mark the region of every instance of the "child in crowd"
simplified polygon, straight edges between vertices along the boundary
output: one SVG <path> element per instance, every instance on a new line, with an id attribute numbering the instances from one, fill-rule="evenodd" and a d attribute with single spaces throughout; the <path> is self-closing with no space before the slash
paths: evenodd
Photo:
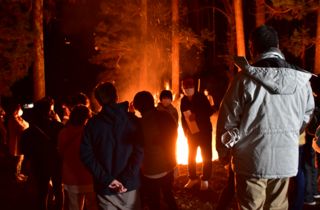
<path id="1" fill-rule="evenodd" d="M 168 112 L 173 116 L 177 123 L 178 123 L 178 113 L 176 108 L 171 104 L 173 99 L 173 97 L 171 91 L 167 90 L 163 90 L 160 95 L 160 103 L 158 103 L 157 109 L 160 111 L 164 111 Z"/>
<path id="2" fill-rule="evenodd" d="M 88 120 L 91 116 L 91 111 L 84 105 L 76 105 L 73 109 L 70 115 L 70 121 L 71 125 L 67 127 L 60 131 L 58 138 L 58 150 L 60 155 L 63 159 L 62 172 L 62 181 L 64 184 L 64 189 L 68 191 L 69 201 L 69 210 L 82 210 L 84 207 L 84 201 L 86 198 L 86 210 L 97 210 L 96 195 L 93 188 L 93 180 L 92 176 L 89 172 L 83 165 L 80 159 L 79 153 L 80 149 L 80 144 L 84 127 Z"/>

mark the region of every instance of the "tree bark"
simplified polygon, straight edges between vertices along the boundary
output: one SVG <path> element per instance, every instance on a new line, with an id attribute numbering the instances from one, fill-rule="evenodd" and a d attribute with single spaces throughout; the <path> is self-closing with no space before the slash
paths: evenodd
<path id="1" fill-rule="evenodd" d="M 227 73 L 226 72 L 228 79 L 229 83 L 231 82 L 234 76 L 234 66 L 233 57 L 235 54 L 236 40 L 237 42 L 236 35 L 235 16 L 234 1 L 224 0 L 223 0 L 224 10 L 225 8 L 226 17 L 228 21 L 228 34 L 227 32 L 228 38 L 227 44 L 228 54 L 228 68 L 229 66 Z"/>
<path id="2" fill-rule="evenodd" d="M 179 99 L 179 33 L 179 13 L 178 0 L 172 0 L 172 91 L 174 96 L 175 94 L 175 99 Z"/>
<path id="3" fill-rule="evenodd" d="M 197 11 L 196 14 L 196 34 L 199 35 L 200 35 L 200 20 L 199 13 L 198 8 L 199 10 L 199 5 L 198 0 L 196 0 L 194 1 L 195 5 L 195 10 Z M 171 0 L 174 1 L 176 0 Z"/>
<path id="4" fill-rule="evenodd" d="M 265 11 L 264 0 L 256 0 L 256 27 L 258 27 L 265 24 Z"/>
<path id="5" fill-rule="evenodd" d="M 141 28 L 142 32 L 141 41 L 143 47 L 142 48 L 143 52 L 142 53 L 142 60 L 140 72 L 140 90 L 146 90 L 144 89 L 149 88 L 148 85 L 148 66 L 147 47 L 147 4 L 147 0 L 141 0 L 141 7 L 142 21 Z"/>
<path id="6" fill-rule="evenodd" d="M 216 43 L 214 38 L 213 43 L 213 66 L 217 65 L 216 64 Z M 213 17 L 212 27 L 212 31 L 215 36 L 215 9 L 213 9 L 213 15 L 212 19 Z M 213 8 L 215 5 L 215 0 L 213 0 Z"/>
<path id="7" fill-rule="evenodd" d="M 317 31 L 316 38 L 315 55 L 315 60 L 314 73 L 316 74 L 320 74 L 320 0 L 319 3 L 318 11 L 317 22 Z"/>
<path id="8" fill-rule="evenodd" d="M 305 56 L 306 46 L 307 45 L 303 44 L 302 49 L 302 53 L 301 57 L 302 61 L 302 68 L 305 69 L 306 69 L 305 60 L 306 60 Z M 306 16 L 307 15 L 303 16 L 303 31 L 305 30 L 306 20 Z M 305 37 L 304 34 L 302 38 L 304 41 Z"/>
<path id="9" fill-rule="evenodd" d="M 244 56 L 244 58 L 246 54 L 245 51 L 245 44 L 244 35 L 243 20 L 242 1 L 243 0 L 234 0 L 235 18 L 236 29 L 237 45 L 237 52 L 238 56 Z"/>
<path id="10" fill-rule="evenodd" d="M 34 51 L 33 72 L 33 101 L 36 102 L 44 97 L 45 97 L 45 75 L 44 56 L 43 35 L 43 0 L 33 0 L 33 29 L 36 33 L 34 40 Z"/>

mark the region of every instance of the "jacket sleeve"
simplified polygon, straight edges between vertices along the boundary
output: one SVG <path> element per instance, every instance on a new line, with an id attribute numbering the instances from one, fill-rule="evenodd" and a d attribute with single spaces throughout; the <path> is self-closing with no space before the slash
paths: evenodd
<path id="1" fill-rule="evenodd" d="M 65 131 L 64 129 L 60 131 L 58 135 L 58 152 L 61 158 L 65 157 L 64 156 L 64 155 L 66 148 L 66 136 Z"/>
<path id="2" fill-rule="evenodd" d="M 178 119 L 179 117 L 178 112 L 176 108 L 173 109 L 176 111 L 172 114 L 174 119 L 175 119 L 176 123 L 178 123 Z"/>
<path id="3" fill-rule="evenodd" d="M 37 153 L 36 151 L 37 145 L 34 145 L 34 141 L 30 140 L 32 139 L 32 132 L 30 128 L 29 128 L 22 132 L 21 136 L 20 145 L 20 149 L 21 153 L 25 155 L 25 157 L 29 158 L 33 158 Z"/>
<path id="4" fill-rule="evenodd" d="M 80 158 L 83 164 L 92 175 L 94 179 L 98 181 L 106 188 L 110 185 L 115 178 L 110 175 L 110 172 L 106 171 L 101 165 L 96 158 L 94 154 L 93 147 L 92 142 L 93 144 L 92 134 L 91 134 L 89 125 L 87 124 L 84 129 L 83 134 L 81 141 L 80 148 Z"/>
<path id="5" fill-rule="evenodd" d="M 137 177 L 139 177 L 140 170 L 144 155 L 144 141 L 142 127 L 140 124 L 139 127 L 136 137 L 132 153 L 128 160 L 127 164 L 125 168 L 121 174 L 117 177 L 118 182 L 119 180 L 125 187 L 127 181 L 135 181 Z"/>
<path id="6" fill-rule="evenodd" d="M 311 87 L 309 82 L 307 85 L 308 90 L 308 94 L 307 98 L 305 111 L 301 128 L 300 129 L 300 134 L 302 134 L 310 122 L 311 122 L 315 105 L 313 94 Z"/>
<path id="7" fill-rule="evenodd" d="M 187 136 L 187 135 L 189 128 L 188 126 L 185 118 L 183 112 L 184 111 L 183 106 L 182 99 L 181 101 L 180 108 L 181 118 L 181 122 L 182 126 L 185 136 Z"/>
<path id="8" fill-rule="evenodd" d="M 5 142 L 6 142 L 7 136 L 7 131 L 4 126 L 2 122 L 0 120 L 0 131 L 1 139 Z"/>
<path id="9" fill-rule="evenodd" d="M 216 149 L 220 158 L 226 158 L 229 154 L 229 149 L 222 143 L 221 138 L 222 140 L 222 135 L 228 131 L 230 131 L 234 128 L 240 128 L 241 117 L 245 106 L 246 94 L 244 91 L 245 88 L 240 79 L 240 73 L 238 73 L 233 80 L 225 95 L 221 104 L 219 113 L 218 117 L 216 133 Z"/>
<path id="10" fill-rule="evenodd" d="M 29 127 L 29 123 L 22 119 L 22 121 L 16 120 L 18 119 L 14 119 L 12 122 L 12 123 L 14 130 L 19 131 L 17 132 L 21 132 L 25 130 Z"/>
<path id="11" fill-rule="evenodd" d="M 208 99 L 207 98 L 207 97 L 201 94 L 201 97 L 199 97 L 200 101 L 198 102 L 201 104 L 201 108 L 200 110 L 196 110 L 195 112 L 196 116 L 197 119 L 197 117 L 204 118 L 209 117 L 213 115 L 213 110 Z"/>

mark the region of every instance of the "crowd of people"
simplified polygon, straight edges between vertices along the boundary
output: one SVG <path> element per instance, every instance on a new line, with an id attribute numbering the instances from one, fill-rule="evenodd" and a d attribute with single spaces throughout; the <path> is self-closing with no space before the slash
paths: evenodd
<path id="1" fill-rule="evenodd" d="M 87 210 L 104 209 L 143 209 L 142 198 L 146 199 L 146 205 L 152 210 L 161 210 L 160 193 L 169 209 L 178 209 L 172 190 L 174 179 L 174 170 L 177 166 L 176 155 L 176 145 L 179 120 L 188 141 L 188 168 L 189 180 L 183 188 L 190 189 L 200 182 L 200 190 L 208 190 L 212 171 L 212 125 L 210 118 L 215 111 L 212 97 L 206 89 L 204 94 L 196 91 L 193 79 L 187 78 L 182 81 L 182 90 L 184 94 L 181 98 L 179 112 L 172 104 L 172 93 L 168 90 L 161 91 L 160 102 L 156 106 L 152 93 L 145 91 L 137 92 L 132 102 L 119 102 L 119 96 L 115 86 L 108 82 L 98 84 L 94 90 L 94 96 L 101 109 L 98 114 L 91 111 L 89 98 L 84 93 L 76 93 L 71 99 L 69 106 L 63 104 L 64 112 L 61 118 L 54 110 L 54 101 L 48 96 L 34 103 L 32 124 L 27 122 L 22 118 L 23 111 L 18 103 L 10 104 L 6 110 L 0 109 L 1 120 L 0 129 L 2 140 L 9 143 L 10 153 L 14 158 L 13 182 L 18 184 L 26 181 L 29 177 L 21 173 L 21 166 L 25 157 L 29 159 L 38 190 L 37 205 L 39 210 L 47 209 L 47 193 L 51 182 L 54 195 L 56 209 L 63 209 L 66 190 L 68 198 L 70 210 L 83 209 L 85 204 Z M 317 83 L 312 88 L 309 81 L 312 74 L 286 61 L 279 48 L 279 41 L 276 31 L 271 27 L 263 25 L 253 30 L 250 36 L 249 47 L 252 59 L 249 64 L 245 58 L 235 57 L 235 63 L 241 70 L 232 81 L 220 106 L 217 125 L 216 146 L 220 163 L 228 169 L 228 182 L 221 192 L 217 209 L 228 209 L 235 195 L 240 209 L 302 209 L 303 205 L 316 205 L 315 199 L 320 198 L 317 188 L 318 171 L 315 166 L 316 151 L 320 152 L 320 129 L 317 130 L 320 114 Z M 200 146 L 203 163 L 203 172 L 200 178 L 196 172 L 196 154 Z M 288 196 L 289 178 L 293 178 L 295 185 L 293 192 Z M 3 115 L 8 115 L 8 127 L 3 126 Z M 136 110 L 140 113 L 141 117 L 135 115 Z"/>

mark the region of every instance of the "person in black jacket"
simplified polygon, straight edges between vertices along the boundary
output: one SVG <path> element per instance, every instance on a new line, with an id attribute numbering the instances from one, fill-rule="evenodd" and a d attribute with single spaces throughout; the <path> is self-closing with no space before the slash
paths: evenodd
<path id="1" fill-rule="evenodd" d="M 61 166 L 62 168 L 62 160 L 58 154 L 57 145 L 57 140 L 59 132 L 64 128 L 63 124 L 59 122 L 50 120 L 50 116 L 51 106 L 49 102 L 44 100 L 36 102 L 33 109 L 34 113 L 34 124 L 27 129 L 22 133 L 20 146 L 21 152 L 25 157 L 30 159 L 33 173 L 36 179 L 38 190 L 38 210 L 47 210 L 47 201 L 48 187 L 51 178 L 55 199 L 55 209 L 63 209 L 64 202 L 63 198 L 62 179 Z"/>
<path id="2" fill-rule="evenodd" d="M 213 111 L 209 102 L 204 94 L 195 91 L 193 79 L 188 78 L 182 81 L 182 88 L 185 94 L 181 101 L 181 120 L 184 133 L 188 140 L 188 149 L 189 147 L 188 162 L 189 180 L 185 187 L 186 188 L 191 188 L 198 183 L 198 178 L 196 172 L 196 160 L 197 148 L 200 146 L 203 163 L 203 174 L 201 178 L 201 185 L 200 190 L 208 190 L 208 180 L 210 179 L 212 170 L 212 125 L 209 117 L 213 115 Z M 187 120 L 192 123 L 192 121 L 196 123 L 198 127 L 198 131 L 192 131 L 188 125 Z M 186 121 L 185 115 L 189 110 L 191 114 Z"/>
<path id="3" fill-rule="evenodd" d="M 178 133 L 178 127 L 177 123 L 171 114 L 166 111 L 159 111 L 154 105 L 154 98 L 150 92 L 143 91 L 136 94 L 134 98 L 134 107 L 140 112 L 142 116 L 141 120 L 144 134 L 144 140 L 145 146 L 143 163 L 141 167 L 143 187 L 147 198 L 147 202 L 150 210 L 161 210 L 160 199 L 160 189 L 169 210 L 178 210 L 172 190 L 174 178 L 174 168 L 177 166 L 175 150 L 176 152 L 176 144 Z"/>
<path id="4" fill-rule="evenodd" d="M 320 198 L 319 192 L 317 188 L 318 182 L 317 183 L 318 178 L 317 159 L 317 153 L 312 146 L 313 141 L 317 128 L 320 124 L 319 120 L 320 116 L 320 98 L 319 84 L 320 80 L 318 76 L 311 79 L 311 83 L 314 95 L 315 103 L 315 108 L 313 113 L 313 117 L 310 123 L 307 128 L 306 137 L 306 142 L 304 146 L 302 161 L 302 166 L 305 177 L 305 181 L 304 204 L 307 205 L 316 205 L 316 199 Z"/>
<path id="5" fill-rule="evenodd" d="M 91 118 L 85 126 L 81 143 L 80 154 L 80 158 L 83 164 L 93 176 L 94 182 L 94 189 L 97 195 L 97 200 L 99 209 L 140 209 L 140 198 L 138 190 L 140 186 L 140 169 L 142 162 L 144 153 L 143 142 L 143 136 L 141 124 L 138 118 L 134 115 L 128 112 L 129 102 L 117 103 L 118 99 L 117 91 L 113 84 L 106 82 L 98 85 L 94 91 L 95 97 L 98 103 L 102 106 L 102 110 L 95 116 Z"/>

